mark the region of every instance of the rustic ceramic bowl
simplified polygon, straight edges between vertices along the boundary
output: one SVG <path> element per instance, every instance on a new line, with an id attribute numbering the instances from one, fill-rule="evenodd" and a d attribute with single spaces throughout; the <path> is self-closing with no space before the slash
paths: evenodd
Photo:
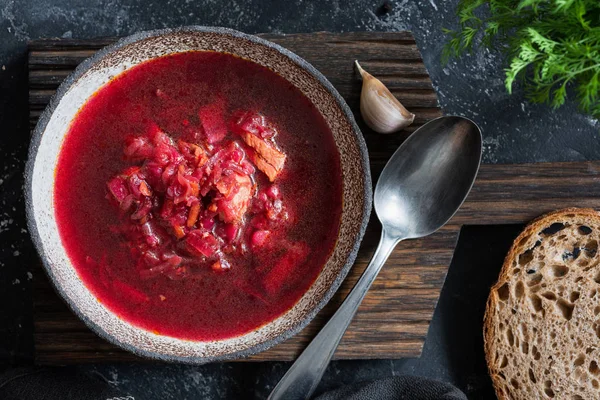
<path id="1" fill-rule="evenodd" d="M 299 332 L 327 302 L 338 288 L 353 263 L 370 214 L 372 193 L 367 150 L 362 136 L 346 103 L 326 78 L 307 62 L 291 52 L 269 41 L 228 29 L 203 27 L 187 27 L 182 29 L 145 32 L 129 36 L 102 50 L 84 62 L 62 84 L 41 117 L 33 135 L 26 171 L 26 193 L 28 222 L 31 234 L 49 277 L 58 292 L 78 316 L 96 333 L 110 342 L 139 355 L 164 360 L 191 363 L 201 363 L 238 358 L 265 350 Z M 230 339 L 204 342 L 183 340 L 159 335 L 135 326 L 120 318 L 100 303 L 85 286 L 70 261 L 61 242 L 55 218 L 53 192 L 56 166 L 61 146 L 71 122 L 89 97 L 118 74 L 142 62 L 169 54 L 193 50 L 206 50 L 230 53 L 269 68 L 292 83 L 308 97 L 324 117 L 332 131 L 340 154 L 343 180 L 343 208 L 339 235 L 334 249 L 323 270 L 310 288 L 292 308 L 276 319 L 252 332 Z"/>

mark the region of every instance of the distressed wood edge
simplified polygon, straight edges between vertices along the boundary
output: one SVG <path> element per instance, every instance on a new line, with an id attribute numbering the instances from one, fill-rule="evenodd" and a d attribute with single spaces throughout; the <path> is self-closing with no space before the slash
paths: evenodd
<path id="1" fill-rule="evenodd" d="M 327 31 L 321 31 L 317 32 L 293 33 L 255 33 L 254 35 L 269 40 L 292 40 L 300 38 L 313 38 L 316 36 L 319 38 L 328 38 L 339 37 L 343 39 L 354 40 L 381 40 L 385 41 L 396 40 L 404 41 L 415 44 L 415 39 L 410 31 L 386 32 L 366 32 L 368 31 L 339 33 Z M 31 40 L 27 42 L 28 51 L 32 51 L 62 48 L 66 49 L 75 47 L 80 48 L 98 49 L 118 41 L 122 37 L 116 36 L 101 37 L 88 39 L 68 38 L 44 38 Z"/>

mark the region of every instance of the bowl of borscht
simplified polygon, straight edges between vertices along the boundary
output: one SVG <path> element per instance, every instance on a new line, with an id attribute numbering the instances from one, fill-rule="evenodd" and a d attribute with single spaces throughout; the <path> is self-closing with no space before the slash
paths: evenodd
<path id="1" fill-rule="evenodd" d="M 321 73 L 294 53 L 264 39 L 224 28 L 187 27 L 178 29 L 143 32 L 122 39 L 86 60 L 65 80 L 42 115 L 32 137 L 25 184 L 29 229 L 51 283 L 73 311 L 99 336 L 140 356 L 196 364 L 243 357 L 262 351 L 298 333 L 330 299 L 352 266 L 369 218 L 372 194 L 367 149 L 348 105 Z"/>

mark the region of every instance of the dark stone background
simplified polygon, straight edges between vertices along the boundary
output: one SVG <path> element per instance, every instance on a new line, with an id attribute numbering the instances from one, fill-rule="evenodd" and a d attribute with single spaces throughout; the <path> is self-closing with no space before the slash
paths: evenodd
<path id="1" fill-rule="evenodd" d="M 82 38 L 125 35 L 142 30 L 194 24 L 224 26 L 251 33 L 266 32 L 286 33 L 320 31 L 388 31 L 411 30 L 416 39 L 445 113 L 464 115 L 476 121 L 484 130 L 484 163 L 510 163 L 599 159 L 598 121 L 578 113 L 573 102 L 556 111 L 547 107 L 528 104 L 519 91 L 510 96 L 505 93 L 502 76 L 505 62 L 498 54 L 485 50 L 475 52 L 444 67 L 440 62 L 440 53 L 445 41 L 441 28 L 456 26 L 453 11 L 458 0 L 390 1 L 391 11 L 380 13 L 383 0 L 308 1 L 240 0 L 0 0 L 0 302 L 0 364 L 28 364 L 32 358 L 30 289 L 31 273 L 26 266 L 38 261 L 25 227 L 22 191 L 22 173 L 28 145 L 26 45 L 28 40 L 49 37 Z M 520 227 L 469 227 L 464 229 L 422 357 L 418 360 L 383 360 L 333 362 L 319 390 L 347 383 L 404 373 L 426 375 L 453 382 L 474 398 L 490 398 L 491 394 L 480 344 L 482 306 L 490 284 L 495 279 L 505 251 Z M 102 373 L 113 384 L 145 399 L 264 398 L 287 368 L 287 363 L 229 363 L 197 367 L 153 364 L 135 365 L 104 365 L 81 367 Z"/>

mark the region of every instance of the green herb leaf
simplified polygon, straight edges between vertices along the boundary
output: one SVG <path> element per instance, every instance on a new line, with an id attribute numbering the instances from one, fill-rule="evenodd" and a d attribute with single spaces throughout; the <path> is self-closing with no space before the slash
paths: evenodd
<path id="1" fill-rule="evenodd" d="M 554 107 L 559 107 L 565 103 L 570 85 L 574 88 L 581 110 L 600 119 L 600 0 L 460 0 L 456 12 L 459 19 L 459 30 L 443 29 L 450 38 L 442 53 L 442 60 L 445 64 L 450 58 L 462 55 L 476 46 L 500 48 L 508 58 L 509 64 L 505 71 L 505 83 L 507 91 L 511 93 L 516 79 L 522 78 L 528 98 L 535 102 L 549 104 Z"/>

